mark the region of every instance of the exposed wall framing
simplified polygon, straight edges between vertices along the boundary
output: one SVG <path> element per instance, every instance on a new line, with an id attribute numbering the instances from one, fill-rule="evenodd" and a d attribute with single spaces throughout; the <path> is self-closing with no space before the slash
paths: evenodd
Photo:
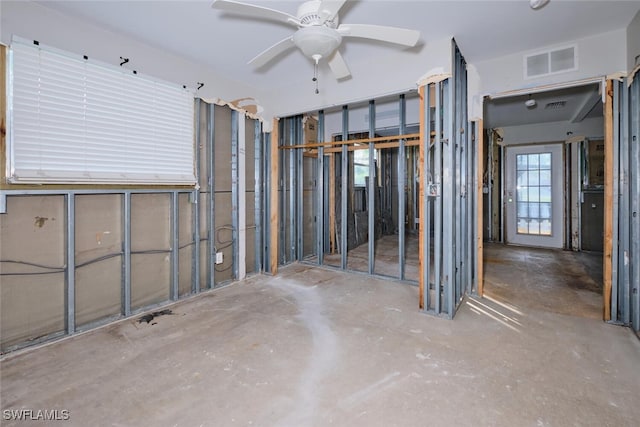
<path id="1" fill-rule="evenodd" d="M 607 85 L 607 101 L 610 107 L 605 109 L 605 162 L 605 205 L 605 269 L 604 273 L 605 285 L 604 295 L 605 319 L 615 323 L 631 326 L 636 332 L 640 331 L 640 181 L 640 81 L 636 75 L 631 84 L 627 84 L 627 80 L 619 81 L 609 81 Z M 606 156 L 610 154 L 608 162 Z"/>
<path id="2" fill-rule="evenodd" d="M 350 105 L 343 105 L 341 111 L 341 128 L 332 141 L 323 141 L 325 111 L 318 112 L 319 125 L 318 142 L 306 142 L 297 130 L 303 117 L 297 116 L 280 119 L 278 130 L 283 135 L 279 149 L 279 164 L 286 172 L 280 171 L 280 192 L 279 205 L 283 214 L 278 223 L 279 246 L 286 253 L 278 259 L 280 263 L 305 261 L 361 273 L 391 277 L 404 282 L 420 285 L 420 307 L 429 313 L 452 318 L 464 295 L 481 289 L 482 268 L 476 254 L 482 250 L 482 231 L 478 229 L 478 209 L 482 209 L 482 175 L 477 176 L 478 165 L 482 160 L 482 140 L 478 135 L 482 127 L 469 126 L 467 117 L 466 64 L 454 42 L 452 50 L 455 72 L 452 77 L 420 88 L 420 133 L 407 133 L 405 93 L 398 96 L 398 135 L 376 135 L 376 100 L 368 101 L 368 132 L 351 130 L 349 121 Z M 304 206 L 307 197 L 312 197 L 317 206 L 325 206 L 313 216 L 315 242 L 313 255 L 294 250 L 302 244 L 300 238 L 308 232 L 300 225 L 301 219 L 295 207 Z M 376 260 L 377 242 L 384 229 L 397 239 L 397 269 L 392 273 L 379 271 Z M 354 190 L 354 152 L 367 149 L 368 169 L 365 184 Z M 408 276 L 407 235 L 418 230 L 417 242 L 419 273 L 414 280 Z M 300 184 L 309 178 L 300 161 L 302 157 L 313 159 L 315 184 L 313 194 L 300 188 Z M 355 267 L 350 253 L 355 246 L 366 245 L 366 250 L 358 253 L 367 257 L 365 266 Z M 378 210 L 389 211 L 386 220 Z M 326 260 L 331 256 L 333 264 Z"/>
<path id="3" fill-rule="evenodd" d="M 7 203 L 6 213 L 0 215 L 1 311 L 1 352 L 7 351 L 85 330 L 162 305 L 199 292 L 222 286 L 237 277 L 237 269 L 241 262 L 249 273 L 262 271 L 262 198 L 261 172 L 263 136 L 260 123 L 256 120 L 232 120 L 232 116 L 243 114 L 230 109 L 196 100 L 196 175 L 199 185 L 194 188 L 178 187 L 39 187 L 2 184 L 2 194 Z M 237 232 L 239 225 L 233 218 L 239 207 L 232 202 L 232 192 L 240 198 L 239 181 L 232 176 L 232 137 L 233 133 L 245 135 L 244 144 L 252 153 L 237 158 L 235 169 L 247 171 L 243 176 L 246 186 L 241 195 L 245 202 L 246 225 L 245 256 L 241 255 L 231 236 Z M 222 263 L 216 263 L 216 253 L 222 253 Z M 240 133 L 239 121 L 244 121 L 246 126 Z"/>
<path id="4" fill-rule="evenodd" d="M 475 235 L 482 234 L 477 228 L 478 208 L 482 205 L 476 201 L 476 192 L 472 191 L 476 170 L 474 155 L 477 151 L 475 134 L 478 129 L 469 125 L 467 119 L 466 64 L 457 46 L 453 43 L 454 72 L 451 78 L 428 85 L 423 89 L 424 115 L 421 119 L 421 130 L 426 139 L 423 145 L 421 170 L 426 178 L 423 182 L 426 190 L 422 198 L 424 218 L 420 239 L 422 249 L 420 307 L 428 313 L 453 318 L 463 296 L 468 293 L 476 292 L 480 282 L 473 276 L 479 272 L 475 260 L 476 251 L 472 249 Z M 435 131 L 432 138 L 425 137 Z"/>

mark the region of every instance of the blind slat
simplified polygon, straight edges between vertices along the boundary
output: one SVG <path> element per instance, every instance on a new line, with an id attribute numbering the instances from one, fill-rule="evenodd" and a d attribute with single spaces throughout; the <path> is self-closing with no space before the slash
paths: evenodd
<path id="1" fill-rule="evenodd" d="M 12 137 L 10 144 L 13 174 L 10 178 L 12 182 L 184 184 L 195 185 L 194 168 L 194 104 L 193 95 L 182 89 L 121 70 L 108 68 L 39 47 L 16 42 L 11 47 L 12 81 Z"/>

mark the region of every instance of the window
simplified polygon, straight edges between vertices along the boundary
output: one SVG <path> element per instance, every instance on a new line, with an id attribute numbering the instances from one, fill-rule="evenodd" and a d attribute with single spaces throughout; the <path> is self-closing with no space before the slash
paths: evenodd
<path id="1" fill-rule="evenodd" d="M 517 208 L 516 218 L 517 224 L 517 234 L 552 236 L 552 198 L 551 153 L 516 155 L 517 192 L 516 196 Z"/>
<path id="2" fill-rule="evenodd" d="M 170 184 L 195 185 L 194 164 L 194 103 L 193 94 L 182 88 L 136 74 L 132 71 L 97 63 L 86 58 L 20 40 L 14 40 L 10 53 L 10 125 L 8 180 L 14 183 L 35 183 Z"/>
<path id="3" fill-rule="evenodd" d="M 360 150 L 354 150 L 354 185 L 364 187 L 366 184 L 366 179 L 369 175 L 369 149 L 364 149 Z M 377 159 L 377 150 L 374 150 L 374 159 Z"/>

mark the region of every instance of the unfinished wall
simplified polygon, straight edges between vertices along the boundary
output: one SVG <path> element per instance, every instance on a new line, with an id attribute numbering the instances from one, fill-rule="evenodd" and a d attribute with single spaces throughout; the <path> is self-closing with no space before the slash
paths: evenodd
<path id="1" fill-rule="evenodd" d="M 44 336 L 64 331 L 65 327 L 64 317 L 65 279 L 64 267 L 66 263 L 65 254 L 65 196 L 21 196 L 7 198 L 7 213 L 0 215 L 0 252 L 2 279 L 0 290 L 1 301 L 0 330 L 2 341 L 2 349 L 26 340 L 35 341 Z"/>
<path id="2" fill-rule="evenodd" d="M 178 203 L 179 209 L 179 250 L 179 281 L 178 290 L 179 296 L 189 295 L 192 291 L 192 259 L 194 252 L 193 225 L 193 205 L 190 201 L 190 194 L 184 193 L 179 195 Z"/>
<path id="3" fill-rule="evenodd" d="M 98 195 L 76 195 L 75 206 L 75 243 L 76 275 L 75 279 L 76 319 L 78 326 L 82 326 L 106 317 L 119 315 L 121 308 L 122 252 L 123 239 L 122 216 L 122 195 L 118 194 Z"/>
<path id="4" fill-rule="evenodd" d="M 214 106 L 214 141 L 215 163 L 214 173 L 215 201 L 216 210 L 215 215 L 215 226 L 214 237 L 216 252 L 223 253 L 223 263 L 215 265 L 215 276 L 216 284 L 223 283 L 233 278 L 233 251 L 232 228 L 232 185 L 231 152 L 231 110 L 225 107 Z"/>
<path id="5" fill-rule="evenodd" d="M 124 189 L 95 187 L 32 187 L 2 184 L 7 203 L 6 213 L 0 215 L 0 316 L 0 351 L 5 352 L 36 342 L 90 328 L 209 288 L 213 276 L 213 287 L 234 279 L 234 260 L 231 149 L 232 109 L 199 102 L 200 112 L 199 133 L 199 191 L 187 188 L 128 187 Z M 255 168 L 256 120 L 246 120 L 246 193 L 246 235 L 246 258 L 238 261 L 246 264 L 247 272 L 261 271 L 261 266 L 256 263 Z M 223 253 L 223 261 L 211 271 L 208 255 L 215 257 L 216 250 Z M 214 179 L 215 210 L 210 212 L 209 179 Z M 214 114 L 214 133 L 210 134 L 209 120 L 211 108 Z M 67 245 L 67 235 L 74 236 L 73 245 Z M 216 160 L 212 171 L 209 165 L 212 154 Z M 199 266 L 194 259 L 199 248 Z M 68 217 L 74 220 L 67 229 Z M 212 218 L 214 229 L 207 228 Z M 197 268 L 199 280 L 193 280 Z M 68 203 L 74 211 L 67 212 Z M 69 255 L 66 247 L 74 249 Z M 198 203 L 193 203 L 197 193 Z"/>
<path id="6" fill-rule="evenodd" d="M 255 188 L 256 173 L 255 160 L 255 133 L 255 121 L 247 119 L 245 122 L 245 153 L 244 157 L 245 161 L 245 193 L 243 197 L 245 197 L 245 223 L 246 227 L 245 238 L 246 251 L 245 266 L 247 275 L 256 271 L 256 239 L 255 200 L 256 193 Z M 240 215 L 244 214 L 240 211 Z"/>
<path id="7" fill-rule="evenodd" d="M 169 194 L 132 194 L 131 199 L 131 248 L 132 252 L 131 261 L 132 268 L 131 273 L 131 304 L 132 310 L 169 300 L 170 280 L 170 201 Z"/>
<path id="8" fill-rule="evenodd" d="M 316 215 L 321 215 L 322 211 L 316 210 L 316 193 L 315 188 L 317 157 L 303 154 L 303 198 L 302 202 L 303 216 L 303 257 L 311 256 L 316 253 L 316 249 L 315 245 L 316 239 L 315 233 L 316 227 Z"/>

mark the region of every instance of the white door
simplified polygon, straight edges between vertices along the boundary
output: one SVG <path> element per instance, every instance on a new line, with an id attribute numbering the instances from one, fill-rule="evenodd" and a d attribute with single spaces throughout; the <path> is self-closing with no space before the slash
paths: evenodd
<path id="1" fill-rule="evenodd" d="M 563 248 L 564 218 L 563 173 L 562 144 L 511 146 L 506 148 L 506 234 L 508 243 L 530 246 L 557 248 Z"/>

